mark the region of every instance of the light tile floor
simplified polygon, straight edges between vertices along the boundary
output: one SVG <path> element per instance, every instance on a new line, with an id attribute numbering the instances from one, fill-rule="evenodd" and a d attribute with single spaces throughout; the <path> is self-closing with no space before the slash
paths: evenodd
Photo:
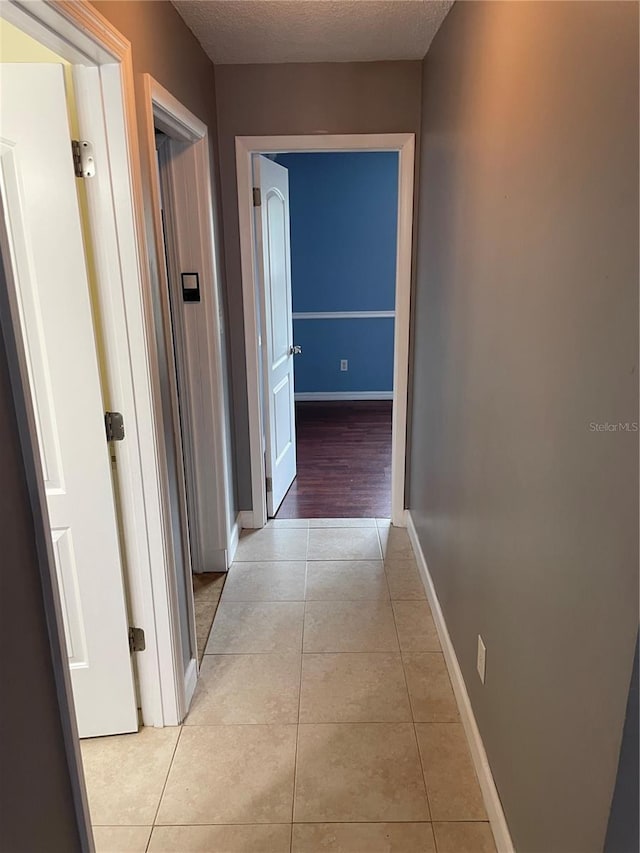
<path id="1" fill-rule="evenodd" d="M 433 620 L 406 532 L 374 519 L 272 521 L 264 530 L 244 533 L 218 605 L 223 579 L 195 579 L 199 646 L 205 646 L 199 682 L 189 715 L 183 726 L 82 742 L 82 747 L 97 853 L 138 853 L 145 850 L 185 853 L 495 853 L 493 840 Z M 210 634 L 210 618 L 218 607 Z"/>

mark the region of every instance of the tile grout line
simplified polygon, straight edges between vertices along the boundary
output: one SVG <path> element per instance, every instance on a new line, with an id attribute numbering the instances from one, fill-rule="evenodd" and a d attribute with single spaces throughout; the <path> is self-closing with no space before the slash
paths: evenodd
<path id="1" fill-rule="evenodd" d="M 418 740 L 415 721 L 412 721 L 412 727 L 421 770 L 426 799 L 429 813 L 429 821 L 432 827 L 432 832 L 434 839 L 434 845 L 435 843 L 435 832 L 433 829 L 434 818 L 432 810 L 432 805 L 430 799 L 426 776 L 425 763 L 423 759 Z"/>
<path id="2" fill-rule="evenodd" d="M 435 849 L 435 832 L 433 828 L 433 817 L 431 804 L 426 779 L 425 767 L 419 745 L 416 728 L 414 708 L 408 683 L 404 660 L 396 618 L 395 610 L 392 604 L 392 610 L 394 623 L 398 645 L 405 688 L 407 693 L 411 715 L 411 725 L 414 736 L 414 740 L 417 752 L 427 806 L 429 821 L 431 828 L 432 836 Z"/>
<path id="3" fill-rule="evenodd" d="M 417 751 L 421 769 L 424 788 L 428 809 L 432 835 L 434 844 L 435 852 L 438 853 L 437 849 L 436 834 L 433 826 L 434 820 L 427 781 L 427 777 L 425 765 L 419 743 L 416 726 L 415 715 L 407 678 L 403 652 L 402 648 L 400 648 L 402 667 L 410 703 L 412 718 L 412 727 Z M 396 631 L 398 631 L 396 619 L 395 608 L 393 612 Z M 398 642 L 400 647 L 400 638 L 398 634 Z M 412 553 L 413 555 L 413 548 L 411 548 Z"/>
<path id="4" fill-rule="evenodd" d="M 293 838 L 296 795 L 298 752 L 300 725 L 300 714 L 301 702 L 302 680 L 304 653 L 304 637 L 306 606 L 307 579 L 308 571 L 309 530 L 307 527 L 307 545 L 305 559 L 305 569 L 304 590 L 303 613 L 300 655 L 300 666 L 298 704 L 297 720 L 296 727 L 296 742 L 294 758 L 293 781 L 290 838 L 289 851 L 292 853 L 293 849 Z"/>
<path id="5" fill-rule="evenodd" d="M 307 650 L 302 653 L 315 656 L 313 657 L 346 655 L 355 656 L 367 655 L 370 656 L 394 656 L 400 658 L 401 654 L 396 647 L 392 649 L 370 649 L 338 650 L 324 649 L 316 651 L 314 650 Z M 276 650 L 267 652 L 259 652 L 251 651 L 226 653 L 222 652 L 217 652 L 209 654 L 205 657 L 279 657 L 294 656 L 298 654 L 295 650 L 277 649 Z M 410 652 L 406 654 L 421 654 L 438 655 L 438 652 Z M 451 722 L 459 722 L 456 720 L 444 720 L 440 721 L 433 721 L 442 723 Z M 419 722 L 430 722 L 428 721 L 416 721 Z"/>
<path id="6" fill-rule="evenodd" d="M 420 749 L 417 735 L 414 710 L 408 683 L 405 667 L 402 647 L 400 641 L 400 637 L 397 624 L 395 610 L 392 605 L 393 618 L 399 650 L 404 681 L 408 696 L 412 719 L 411 724 L 421 770 L 423 784 L 429 816 L 429 820 L 435 845 L 435 833 L 433 829 L 433 816 L 426 778 L 425 767 Z"/>
<path id="7" fill-rule="evenodd" d="M 382 542 L 380 534 L 380 530 L 378 526 L 377 519 L 375 521 L 375 526 L 381 558 L 383 565 L 384 570 L 384 555 L 382 547 Z M 385 576 L 386 578 L 386 571 Z"/>
<path id="8" fill-rule="evenodd" d="M 412 724 L 413 720 L 408 719 L 396 720 L 367 720 L 328 720 L 310 721 L 299 725 L 328 726 L 341 725 L 348 726 L 357 726 L 362 724 L 379 726 L 381 725 Z M 202 729 L 215 729 L 228 727 L 245 728 L 260 726 L 264 727 L 275 726 L 287 726 L 296 725 L 295 723 L 269 722 L 226 723 L 214 722 L 191 724 L 187 727 L 191 730 Z M 454 726 L 460 724 L 450 721 L 437 721 L 423 722 L 417 721 L 417 724 L 427 726 Z M 471 822 L 483 822 L 476 819 L 467 819 Z M 112 824 L 94 824 L 107 826 Z"/>
<path id="9" fill-rule="evenodd" d="M 422 778 L 429 815 L 429 820 L 435 847 L 436 843 L 435 838 L 435 832 L 433 828 L 433 819 L 432 806 L 430 800 L 426 776 L 425 765 L 418 741 L 414 709 L 406 673 L 403 654 L 400 652 L 402 670 L 409 701 L 412 719 L 411 724 L 421 770 Z M 394 624 L 395 622 L 395 613 L 394 615 Z"/>
<path id="10" fill-rule="evenodd" d="M 262 823 L 249 823 L 229 821 L 224 823 L 175 823 L 158 825 L 158 828 L 169 827 L 217 827 L 236 826 L 240 827 L 255 826 L 263 827 L 278 826 L 287 826 L 286 821 L 278 821 Z M 431 824 L 433 821 L 423 820 L 369 820 L 365 821 L 359 820 L 353 821 L 339 820 L 327 821 L 332 824 L 352 826 L 371 824 L 388 824 L 401 825 L 409 823 L 414 824 Z M 96 824 L 95 826 L 103 828 L 147 828 L 149 824 Z M 489 824 L 488 820 L 467 820 L 441 820 L 436 822 L 442 824 Z M 320 823 L 316 820 L 302 820 L 295 823 L 309 825 Z"/>
<path id="11" fill-rule="evenodd" d="M 184 730 L 184 724 L 179 725 L 179 731 L 169 764 L 155 812 L 151 827 L 151 831 L 145 851 L 147 851 L 155 828 L 163 797 L 165 793 L 168 780 L 177 751 L 180 740 Z"/>

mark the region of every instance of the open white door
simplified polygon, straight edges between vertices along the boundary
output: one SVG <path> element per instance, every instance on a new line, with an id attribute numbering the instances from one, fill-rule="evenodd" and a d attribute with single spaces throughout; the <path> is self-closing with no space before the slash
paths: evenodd
<path id="1" fill-rule="evenodd" d="M 61 65 L 2 64 L 0 68 L 0 189 L 10 242 L 11 262 L 37 426 L 79 733 L 81 737 L 136 731 L 138 727 L 116 516 L 104 422 L 94 333 L 67 114 L 63 73 Z"/>
<path id="2" fill-rule="evenodd" d="M 260 204 L 256 206 L 257 259 L 261 284 L 261 321 L 265 438 L 265 463 L 267 482 L 267 508 L 269 517 L 273 517 L 296 476 L 296 453 L 293 356 L 294 352 L 292 320 L 289 195 L 287 169 L 262 155 L 254 158 L 254 184 L 260 191 Z"/>

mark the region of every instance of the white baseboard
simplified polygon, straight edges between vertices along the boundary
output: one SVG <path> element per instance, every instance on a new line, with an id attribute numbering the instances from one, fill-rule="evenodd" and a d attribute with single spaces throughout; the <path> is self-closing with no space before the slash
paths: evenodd
<path id="1" fill-rule="evenodd" d="M 436 626 L 466 735 L 495 841 L 497 853 L 514 853 L 513 845 L 502 806 L 470 701 L 464 680 L 435 589 L 416 531 L 410 511 L 407 511 L 407 528 Z"/>
<path id="2" fill-rule="evenodd" d="M 253 511 L 240 511 L 238 514 L 238 520 L 239 530 L 246 529 L 253 529 L 257 526 L 255 524 Z"/>
<path id="3" fill-rule="evenodd" d="M 238 514 L 236 520 L 232 526 L 230 532 L 229 542 L 227 550 L 227 569 L 230 567 L 234 559 L 238 544 L 241 525 L 240 514 Z"/>
<path id="4" fill-rule="evenodd" d="M 221 548 L 211 552 L 207 556 L 207 561 L 205 566 L 202 570 L 198 570 L 192 567 L 193 573 L 196 574 L 205 574 L 211 572 L 225 572 L 227 568 L 227 548 Z"/>
<path id="5" fill-rule="evenodd" d="M 188 712 L 196 686 L 198 677 L 198 664 L 196 659 L 192 658 L 187 667 L 184 678 L 185 690 L 185 708 Z"/>
<path id="6" fill-rule="evenodd" d="M 305 402 L 310 401 L 370 401 L 393 400 L 393 391 L 341 391 L 339 392 L 299 392 L 294 394 L 295 401 Z"/>

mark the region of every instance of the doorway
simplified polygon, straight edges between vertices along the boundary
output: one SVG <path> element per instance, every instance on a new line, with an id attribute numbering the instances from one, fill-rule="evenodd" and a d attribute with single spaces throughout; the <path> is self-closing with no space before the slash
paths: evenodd
<path id="1" fill-rule="evenodd" d="M 57 65 L 57 127 L 65 137 L 63 167 L 48 168 L 39 153 L 16 160 L 10 143 L 3 152 L 3 258 L 2 329 L 6 339 L 16 343 L 11 380 L 17 406 L 26 399 L 24 444 L 41 464 L 31 488 L 34 516 L 45 519 L 43 569 L 47 573 L 46 612 L 55 629 L 52 642 L 60 695 L 70 699 L 69 657 L 79 671 L 98 661 L 101 646 L 108 685 L 116 671 L 129 679 L 127 722 L 80 728 L 82 734 L 96 735 L 136 730 L 140 721 L 147 726 L 178 725 L 184 717 L 197 675 L 195 641 L 187 647 L 182 628 L 178 581 L 171 537 L 168 482 L 153 311 L 153 285 L 157 256 L 147 249 L 140 153 L 135 109 L 131 45 L 88 4 L 55 5 L 34 0 L 26 11 L 21 4 L 1 3 L 0 16 L 24 39 L 50 53 L 47 58 L 24 55 L 11 58 Z M 108 562 L 114 579 L 107 591 L 118 600 L 119 620 L 117 641 L 103 636 L 100 588 L 87 592 L 79 575 L 91 570 L 92 561 L 79 557 L 79 537 L 68 523 L 56 522 L 52 500 L 64 491 L 68 480 L 51 481 L 62 434 L 42 427 L 68 425 L 70 406 L 89 403 L 96 449 L 88 455 L 106 469 L 110 511 L 99 511 L 79 493 L 74 503 L 91 523 L 115 514 Z M 49 178 L 64 175 L 74 210 L 73 249 L 66 234 L 52 241 L 46 234 L 47 221 L 57 227 L 57 215 L 25 195 L 26 182 L 10 179 L 17 162 L 17 178 L 32 181 L 30 163 L 44 170 L 39 192 L 51 190 Z M 69 366 L 83 372 L 64 401 L 47 375 L 60 352 L 70 350 L 77 337 L 73 322 L 79 321 L 91 342 L 67 359 Z M 71 255 L 78 270 L 69 299 L 57 293 L 48 264 L 29 250 L 52 244 L 51 259 Z M 208 527 L 221 533 L 218 559 L 223 563 L 230 554 L 226 512 L 223 503 L 208 506 Z M 74 98 L 77 123 L 77 167 L 83 177 L 75 177 L 65 97 Z M 69 719 L 69 761 L 77 765 L 76 719 Z M 72 464 L 86 435 L 84 429 L 71 433 L 78 447 L 64 438 Z M 103 420 L 104 411 L 123 414 L 125 440 L 106 442 L 121 430 L 118 417 Z M 47 328 L 58 335 L 39 337 L 44 301 L 49 300 Z M 191 585 L 186 590 L 190 639 L 195 636 Z M 49 280 L 50 290 L 25 287 L 34 271 L 38 281 Z M 44 238 L 31 240 L 29 230 L 40 217 Z M 216 438 L 224 454 L 225 430 L 223 412 L 215 409 L 223 424 Z M 109 670 L 109 652 L 117 647 L 123 661 Z M 26 329 L 25 308 L 34 292 L 37 300 Z M 211 216 L 197 224 L 213 240 Z M 17 111 L 20 121 L 38 116 L 38 109 Z M 214 355 L 208 364 L 212 374 L 222 370 Z M 73 309 L 75 295 L 82 294 L 83 311 Z M 88 595 L 93 597 L 96 618 L 89 618 Z M 63 392 L 67 367 L 56 371 Z M 41 143 L 49 132 L 26 133 Z M 94 646 L 89 656 L 84 653 L 90 632 Z M 92 477 L 85 476 L 82 485 L 88 495 Z M 37 370 L 44 379 L 33 394 Z M 74 183 L 81 182 L 79 211 Z M 34 222 L 20 220 L 20 213 L 29 213 Z M 64 284 L 67 276 L 61 271 L 56 278 Z M 216 466 L 224 478 L 226 465 Z M 3 43 L 3 61 L 10 56 Z M 3 137 L 6 129 L 3 97 Z M 212 339 L 219 323 L 212 322 Z M 216 265 L 213 250 L 208 263 Z"/>
<path id="2" fill-rule="evenodd" d="M 194 607 L 188 622 L 192 627 L 189 643 L 201 660 L 226 573 L 233 558 L 238 532 L 230 526 L 230 490 L 225 431 L 221 341 L 219 281 L 215 264 L 208 128 L 149 75 L 144 75 L 147 124 L 147 144 L 156 166 L 151 185 L 154 233 L 158 256 L 163 261 L 158 271 L 158 285 L 154 292 L 156 325 L 162 329 L 163 359 L 168 366 L 161 390 L 167 405 L 166 442 L 172 446 L 173 502 L 175 509 L 175 542 L 182 532 L 188 547 L 182 552 L 182 582 L 190 587 L 188 595 L 183 591 L 184 604 Z M 189 671 L 186 694 L 190 701 L 198 673 L 193 665 Z"/>
<path id="3" fill-rule="evenodd" d="M 278 510 L 275 518 L 391 518 L 391 464 L 397 220 L 398 200 L 398 153 L 390 151 L 356 151 L 352 152 L 291 153 L 275 155 L 275 162 L 288 171 L 290 221 L 293 339 L 300 351 L 294 358 L 297 475 Z"/>
<path id="4" fill-rule="evenodd" d="M 397 158 L 397 187 L 396 246 L 394 261 L 395 303 L 387 314 L 394 318 L 392 387 L 381 394 L 392 398 L 391 461 L 391 518 L 395 525 L 404 526 L 404 494 L 412 217 L 414 138 L 412 134 L 286 137 L 236 137 L 236 156 L 238 183 L 249 410 L 253 511 L 244 526 L 262 527 L 275 512 L 295 473 L 295 418 L 288 413 L 294 409 L 293 366 L 286 363 L 286 355 L 297 356 L 298 341 L 293 338 L 293 313 L 290 308 L 291 298 L 284 291 L 271 296 L 270 281 L 272 259 L 277 246 L 285 242 L 287 229 L 283 228 L 284 237 L 271 237 L 265 223 L 271 219 L 278 229 L 282 216 L 288 216 L 289 202 L 277 202 L 278 197 L 284 198 L 286 179 L 267 163 L 277 160 L 312 152 L 392 152 Z M 319 320 L 324 312 L 307 312 Z M 381 419 L 384 424 L 385 412 L 380 410 Z M 341 514 L 350 514 L 345 506 Z M 355 318 L 339 317 L 349 322 Z M 338 321 L 334 312 L 330 319 Z M 294 457 L 293 465 L 286 457 Z M 288 334 L 286 350 L 283 343 Z"/>

